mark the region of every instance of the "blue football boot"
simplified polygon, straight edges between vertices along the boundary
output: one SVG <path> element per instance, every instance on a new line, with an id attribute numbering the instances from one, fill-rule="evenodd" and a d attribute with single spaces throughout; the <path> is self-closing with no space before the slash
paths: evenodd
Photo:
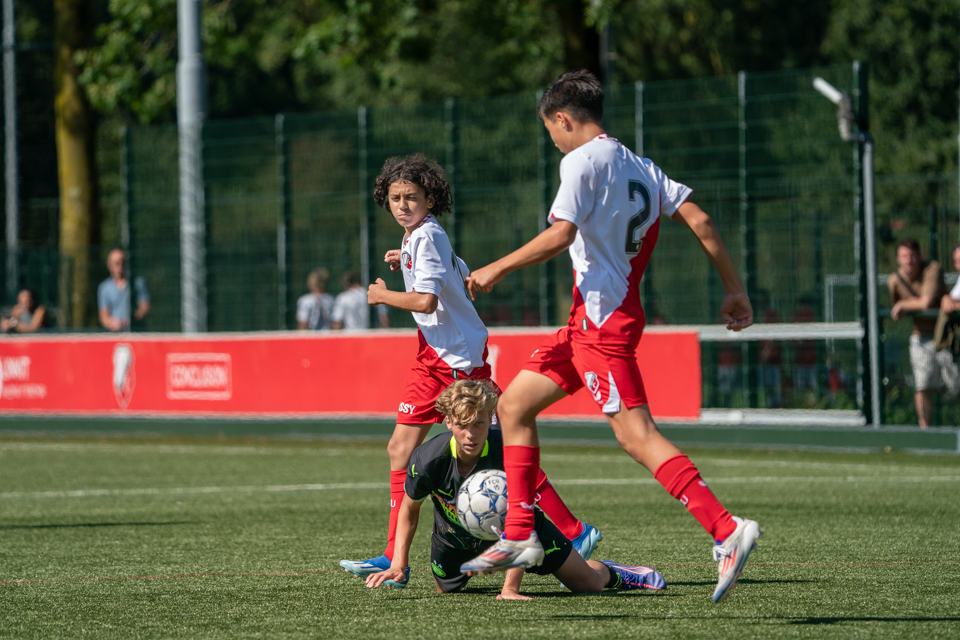
<path id="1" fill-rule="evenodd" d="M 344 571 L 360 578 L 389 569 L 391 565 L 391 560 L 384 555 L 361 562 L 346 560 L 340 560 L 340 566 Z M 408 566 L 405 570 L 405 577 L 403 581 L 385 580 L 382 586 L 393 588 L 401 589 L 407 586 L 410 570 Z"/>
<path id="2" fill-rule="evenodd" d="M 600 531 L 595 527 L 583 522 L 583 530 L 576 538 L 572 540 L 573 547 L 581 556 L 585 560 L 589 560 L 602 538 Z"/>
<path id="3" fill-rule="evenodd" d="M 666 583 L 662 575 L 652 568 L 644 566 L 631 566 L 623 565 L 609 561 L 601 562 L 610 568 L 618 577 L 618 584 L 612 588 L 620 590 L 648 589 L 653 590 L 662 590 L 666 587 Z"/>

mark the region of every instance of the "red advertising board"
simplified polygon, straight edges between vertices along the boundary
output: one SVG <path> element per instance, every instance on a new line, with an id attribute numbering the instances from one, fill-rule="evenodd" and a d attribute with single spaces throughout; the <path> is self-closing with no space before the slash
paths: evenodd
<path id="1" fill-rule="evenodd" d="M 286 416 L 294 417 L 395 416 L 404 384 L 417 350 L 416 332 L 411 329 L 346 333 L 309 333 L 205 334 L 194 336 L 175 334 L 78 335 L 0 338 L 0 415 L 23 414 Z M 701 402 L 700 350 L 696 332 L 658 332 L 645 334 L 637 353 L 654 416 L 697 420 Z M 488 342 L 495 380 L 504 388 L 551 330 L 494 330 Z M 580 392 L 550 407 L 544 415 L 560 418 L 600 418 L 598 407 L 588 393 Z"/>

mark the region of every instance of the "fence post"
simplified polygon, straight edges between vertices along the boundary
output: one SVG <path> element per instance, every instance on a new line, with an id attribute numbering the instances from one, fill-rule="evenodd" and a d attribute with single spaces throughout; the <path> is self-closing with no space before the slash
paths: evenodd
<path id="1" fill-rule="evenodd" d="M 456 172 L 459 130 L 457 125 L 458 107 L 456 98 L 446 98 L 445 105 L 446 154 L 444 168 L 450 186 L 451 196 L 453 203 L 450 213 L 450 221 L 446 226 L 454 251 L 459 257 L 461 249 L 461 226 L 458 218 L 459 212 L 456 203 Z"/>
<path id="2" fill-rule="evenodd" d="M 548 167 L 549 162 L 550 142 L 545 128 L 538 118 L 536 127 L 537 135 L 538 165 L 538 233 L 543 232 L 547 227 L 547 219 L 551 202 L 549 190 Z M 541 326 L 550 326 L 554 324 L 556 315 L 555 304 L 555 260 L 549 260 L 539 264 L 539 313 Z M 544 91 L 537 91 L 537 101 L 538 105 Z"/>
<path id="3" fill-rule="evenodd" d="M 750 202 L 748 178 L 747 97 L 747 74 L 741 70 L 738 74 L 739 182 L 740 231 L 741 255 L 741 271 L 744 285 L 748 295 L 756 295 L 755 212 Z M 755 341 L 744 341 L 741 346 L 743 359 L 742 372 L 743 393 L 746 407 L 754 407 L 757 403 L 757 368 L 759 351 Z M 754 314 L 758 315 L 766 310 L 756 309 Z"/>
<path id="4" fill-rule="evenodd" d="M 636 155 L 644 158 L 644 82 L 638 81 L 634 84 L 635 92 L 635 141 Z M 648 305 L 653 298 L 653 282 L 654 266 L 652 260 L 645 269 L 641 281 L 641 294 L 643 305 Z"/>
<path id="5" fill-rule="evenodd" d="M 285 130 L 285 118 L 283 113 L 276 115 L 275 123 L 276 157 L 277 169 L 278 199 L 277 242 L 278 329 L 283 330 L 288 328 L 287 324 L 289 300 L 289 258 L 288 231 L 291 217 L 290 204 L 290 196 L 288 146 Z"/>
<path id="6" fill-rule="evenodd" d="M 928 206 L 928 223 L 929 243 L 930 247 L 929 252 L 929 259 L 932 261 L 940 261 L 939 252 L 939 240 L 938 219 L 939 213 L 935 205 Z"/>
<path id="7" fill-rule="evenodd" d="M 635 143 L 636 155 L 640 157 L 644 157 L 644 132 L 643 128 L 644 122 L 644 83 L 638 80 L 635 84 Z"/>
<path id="8" fill-rule="evenodd" d="M 373 212 L 372 196 L 369 187 L 369 129 L 371 116 L 367 107 L 362 106 L 358 108 L 358 145 L 359 191 L 361 219 L 360 241 L 361 261 L 361 283 L 365 288 L 372 282 L 372 266 L 373 262 L 372 253 L 375 248 L 375 218 Z M 379 326 L 377 322 L 377 307 L 370 306 L 371 327 Z"/>
<path id="9" fill-rule="evenodd" d="M 131 138 L 129 127 L 124 125 L 120 127 L 119 137 L 120 141 L 120 220 L 121 246 L 127 254 L 128 263 L 131 259 L 131 180 L 130 172 Z"/>
<path id="10" fill-rule="evenodd" d="M 121 247 L 126 254 L 128 281 L 133 283 L 136 276 L 136 261 L 137 257 L 131 246 L 131 189 L 130 166 L 131 147 L 129 126 L 123 125 L 120 129 L 120 221 Z M 138 323 L 142 329 L 143 320 Z M 135 323 L 131 323 L 132 328 Z"/>
<path id="11" fill-rule="evenodd" d="M 16 300 L 19 288 L 19 167 L 17 137 L 16 42 L 15 12 L 13 0 L 3 0 L 3 22 L 2 31 L 4 84 L 5 178 L 6 196 L 5 201 L 6 223 L 6 288 L 8 301 Z"/>

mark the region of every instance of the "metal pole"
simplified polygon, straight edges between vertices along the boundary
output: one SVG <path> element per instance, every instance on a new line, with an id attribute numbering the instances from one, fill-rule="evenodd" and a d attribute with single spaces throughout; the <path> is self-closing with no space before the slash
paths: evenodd
<path id="1" fill-rule="evenodd" d="M 741 271 L 744 286 L 748 295 L 754 295 L 756 291 L 755 277 L 756 273 L 755 232 L 754 216 L 749 197 L 747 133 L 748 126 L 747 117 L 747 74 L 741 70 L 738 74 L 739 186 L 741 260 Z M 746 408 L 754 408 L 757 403 L 757 362 L 758 349 L 752 341 L 743 341 L 742 346 L 742 385 Z M 755 309 L 758 316 L 767 310 Z"/>
<path id="2" fill-rule="evenodd" d="M 371 274 L 370 249 L 373 243 L 370 208 L 370 196 L 368 186 L 368 108 L 362 105 L 358 110 L 358 137 L 359 185 L 359 195 L 361 207 L 361 222 L 360 237 L 361 283 L 365 288 L 371 283 Z"/>
<path id="3" fill-rule="evenodd" d="M 635 152 L 638 157 L 644 157 L 644 83 L 638 80 L 635 84 Z"/>
<path id="4" fill-rule="evenodd" d="M 550 204 L 548 172 L 548 155 L 550 150 L 547 134 L 542 122 L 537 121 L 538 180 L 538 233 L 542 233 L 547 227 L 547 220 Z M 552 273 L 554 261 L 550 260 L 539 264 L 539 314 L 541 326 L 548 326 L 552 325 L 553 297 L 553 282 Z M 537 104 L 542 99 L 543 91 L 537 91 Z"/>
<path id="5" fill-rule="evenodd" d="M 120 213 L 121 233 L 121 247 L 127 254 L 128 262 L 130 258 L 131 244 L 131 199 L 130 176 L 130 135 L 129 126 L 120 126 L 120 175 L 121 209 Z"/>
<path id="6" fill-rule="evenodd" d="M 13 0 L 3 0 L 3 26 L 2 33 L 3 55 L 4 91 L 5 168 L 5 183 L 6 195 L 5 202 L 6 224 L 6 290 L 8 301 L 16 298 L 19 282 L 18 272 L 19 204 L 18 150 L 17 141 L 16 59 L 16 33 Z"/>
<path id="7" fill-rule="evenodd" d="M 450 213 L 451 220 L 446 226 L 455 253 L 459 256 L 461 251 L 462 226 L 459 220 L 459 213 L 457 205 L 456 186 L 456 173 L 458 142 L 459 133 L 457 125 L 457 100 L 449 97 L 445 102 L 446 157 L 444 167 L 451 190 L 451 195 L 453 203 Z"/>
<path id="8" fill-rule="evenodd" d="M 177 108 L 179 143 L 180 207 L 181 269 L 181 287 L 182 297 L 181 316 L 182 330 L 186 333 L 204 332 L 207 328 L 204 195 L 203 189 L 201 137 L 203 121 L 206 115 L 205 66 L 202 54 L 201 27 L 201 0 L 178 0 L 178 27 L 179 59 L 177 65 Z"/>
<path id="9" fill-rule="evenodd" d="M 866 269 L 867 273 L 866 277 L 870 372 L 871 423 L 874 428 L 880 428 L 882 419 L 880 396 L 879 337 L 877 278 L 876 221 L 874 202 L 874 145 L 872 136 L 864 131 L 862 135 L 863 153 L 863 174 Z"/>
<path id="10" fill-rule="evenodd" d="M 644 87 L 643 81 L 637 81 L 634 85 L 634 92 L 635 114 L 634 122 L 635 132 L 635 152 L 638 157 L 644 157 Z M 647 265 L 641 280 L 641 302 L 646 307 L 653 298 L 653 287 L 652 283 L 654 271 L 652 262 Z M 652 310 L 647 308 L 648 313 Z"/>
<path id="11" fill-rule="evenodd" d="M 275 120 L 275 133 L 278 191 L 277 248 L 278 321 L 278 328 L 283 331 L 287 328 L 289 277 L 289 259 L 288 230 L 290 223 L 289 173 L 288 150 L 287 139 L 285 133 L 285 120 L 283 114 L 277 114 Z"/>

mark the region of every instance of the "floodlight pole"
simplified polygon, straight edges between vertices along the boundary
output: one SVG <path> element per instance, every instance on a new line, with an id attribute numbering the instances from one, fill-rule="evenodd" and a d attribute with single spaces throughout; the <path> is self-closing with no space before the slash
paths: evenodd
<path id="1" fill-rule="evenodd" d="M 205 247 L 205 214 L 202 172 L 201 139 L 203 121 L 206 115 L 205 68 L 202 52 L 201 29 L 201 0 L 178 0 L 178 25 L 179 59 L 177 65 L 177 106 L 179 145 L 181 271 L 181 323 L 183 333 L 206 332 L 207 326 Z"/>
<path id="2" fill-rule="evenodd" d="M 867 302 L 867 334 L 870 381 L 870 423 L 875 428 L 880 428 L 882 420 L 880 397 L 879 342 L 877 273 L 876 222 L 874 188 L 874 140 L 868 130 L 853 131 L 854 115 L 851 97 L 845 92 L 840 91 L 818 76 L 813 81 L 814 88 L 838 106 L 838 130 L 843 141 L 857 143 L 862 149 L 862 172 L 864 207 L 864 239 Z"/>
<path id="3" fill-rule="evenodd" d="M 8 301 L 12 301 L 18 293 L 19 277 L 18 271 L 19 205 L 19 190 L 17 126 L 16 69 L 16 35 L 14 5 L 13 0 L 3 0 L 2 13 L 3 74 L 4 80 L 5 182 L 6 252 L 6 292 Z"/>

